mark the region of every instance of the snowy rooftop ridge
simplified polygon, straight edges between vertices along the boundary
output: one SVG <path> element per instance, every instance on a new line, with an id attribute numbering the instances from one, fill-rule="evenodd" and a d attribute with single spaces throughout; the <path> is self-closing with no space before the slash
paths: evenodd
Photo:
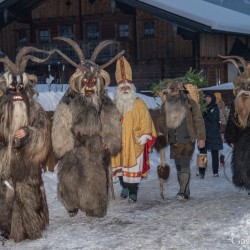
<path id="1" fill-rule="evenodd" d="M 213 4 L 207 2 L 202 0 L 156 0 L 141 0 L 139 1 L 149 5 L 154 6 L 161 9 L 197 22 L 211 27 L 211 29 L 218 31 L 232 32 L 246 34 L 250 34 L 250 15 L 248 15 L 235 11 Z"/>

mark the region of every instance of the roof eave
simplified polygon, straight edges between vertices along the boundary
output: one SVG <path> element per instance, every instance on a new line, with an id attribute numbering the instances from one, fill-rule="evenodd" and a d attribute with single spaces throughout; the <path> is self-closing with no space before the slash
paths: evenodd
<path id="1" fill-rule="evenodd" d="M 192 32 L 196 32 L 215 33 L 225 34 L 236 35 L 248 35 L 250 34 L 234 32 L 229 31 L 225 31 L 214 29 L 210 26 L 206 25 L 178 15 L 174 14 L 163 9 L 161 9 L 157 7 L 140 1 L 134 0 L 116 0 L 116 2 L 119 2 L 136 8 L 151 14 L 155 17 L 161 20 L 164 20 L 177 25 Z"/>

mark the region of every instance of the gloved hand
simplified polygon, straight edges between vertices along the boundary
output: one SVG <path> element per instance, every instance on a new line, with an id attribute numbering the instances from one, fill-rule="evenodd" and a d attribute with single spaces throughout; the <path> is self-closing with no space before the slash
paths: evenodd
<path id="1" fill-rule="evenodd" d="M 148 140 L 152 139 L 153 138 L 149 135 L 143 135 L 139 138 L 138 143 L 141 145 L 145 145 Z"/>

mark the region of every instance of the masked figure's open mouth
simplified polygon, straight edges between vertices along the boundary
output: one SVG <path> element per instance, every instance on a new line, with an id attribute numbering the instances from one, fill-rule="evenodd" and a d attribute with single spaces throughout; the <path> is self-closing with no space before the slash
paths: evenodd
<path id="1" fill-rule="evenodd" d="M 25 100 L 19 95 L 14 95 L 13 97 L 13 101 L 14 103 L 17 102 L 22 102 Z"/>
<path id="2" fill-rule="evenodd" d="M 89 95 L 93 95 L 95 92 L 93 89 L 91 90 L 85 90 L 85 95 L 88 96 Z"/>
<path id="3" fill-rule="evenodd" d="M 95 94 L 95 88 L 90 87 L 86 86 L 84 89 L 84 92 L 86 96 L 92 95 Z"/>

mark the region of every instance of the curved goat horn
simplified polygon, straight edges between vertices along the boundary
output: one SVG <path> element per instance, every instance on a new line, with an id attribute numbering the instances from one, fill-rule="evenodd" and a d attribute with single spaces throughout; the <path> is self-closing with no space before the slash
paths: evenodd
<path id="1" fill-rule="evenodd" d="M 74 49 L 78 56 L 82 64 L 83 61 L 84 63 L 86 59 L 85 58 L 81 48 L 80 47 L 76 42 L 69 38 L 63 37 L 54 37 L 53 40 L 61 40 L 69 44 Z"/>
<path id="2" fill-rule="evenodd" d="M 239 74 L 243 73 L 240 71 L 242 70 L 240 70 L 238 65 L 234 59 L 229 59 L 222 61 L 225 62 L 231 62 L 235 67 Z"/>
<path id="3" fill-rule="evenodd" d="M 105 68 L 111 64 L 119 58 L 126 52 L 124 50 L 119 53 L 112 59 L 106 63 L 102 65 L 98 68 L 103 69 Z"/>
<path id="4" fill-rule="evenodd" d="M 16 66 L 8 57 L 8 56 L 3 57 L 5 58 L 0 58 L 0 62 L 2 62 L 3 63 L 6 70 L 12 72 L 17 75 L 18 74 L 18 70 Z"/>
<path id="5" fill-rule="evenodd" d="M 41 63 L 42 63 L 49 59 L 49 58 L 55 51 L 56 50 L 48 51 L 44 51 L 40 50 L 37 52 L 43 52 L 49 55 L 44 59 L 39 58 L 31 55 L 27 55 L 23 57 L 20 63 L 19 67 L 20 73 L 23 73 L 24 72 L 28 61 L 30 60 L 34 62 Z"/>
<path id="6" fill-rule="evenodd" d="M 81 70 L 83 70 L 80 63 L 79 65 L 73 61 L 63 53 L 59 50 L 57 49 L 54 50 L 60 55 L 68 62 L 73 66 L 80 69 Z"/>
<path id="7" fill-rule="evenodd" d="M 246 70 L 247 66 L 247 64 L 244 58 L 237 56 L 223 56 L 219 54 L 218 55 L 219 57 L 223 59 L 235 59 L 239 60 L 242 65 L 244 69 L 244 72 Z M 230 62 L 232 62 L 231 60 Z"/>
<path id="8" fill-rule="evenodd" d="M 117 41 L 109 40 L 105 41 L 104 41 L 99 44 L 95 49 L 91 57 L 90 61 L 95 62 L 96 59 L 98 55 L 101 51 L 102 50 L 107 46 L 111 44 L 113 44 L 117 43 Z M 99 67 L 100 69 L 104 69 L 105 68 L 111 64 L 115 61 L 125 53 L 125 51 L 124 50 L 119 53 L 112 59 L 111 60 L 104 64 Z"/>
<path id="9" fill-rule="evenodd" d="M 96 59 L 101 50 L 102 50 L 107 46 L 113 43 L 117 43 L 116 42 L 111 40 L 107 40 L 105 41 L 99 43 L 99 44 L 95 49 L 91 57 L 90 61 L 95 62 Z"/>
<path id="10" fill-rule="evenodd" d="M 109 85 L 110 83 L 110 76 L 108 72 L 104 70 L 102 70 L 101 69 L 100 74 L 104 80 L 105 82 L 104 84 L 105 86 L 106 89 Z"/>
<path id="11" fill-rule="evenodd" d="M 28 54 L 29 53 L 36 52 L 49 53 L 49 52 L 44 50 L 38 49 L 34 47 L 23 47 L 23 49 L 22 47 L 18 53 L 17 52 L 15 63 L 16 67 L 20 70 L 20 66 L 24 58 L 24 56 Z"/>

